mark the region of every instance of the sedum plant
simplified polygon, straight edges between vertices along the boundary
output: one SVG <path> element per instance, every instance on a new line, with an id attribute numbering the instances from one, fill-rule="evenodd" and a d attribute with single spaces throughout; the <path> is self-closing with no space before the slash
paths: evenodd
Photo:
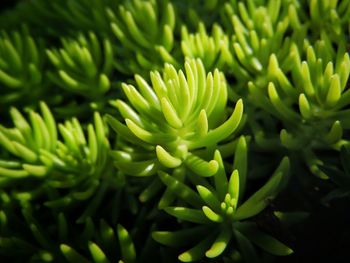
<path id="1" fill-rule="evenodd" d="M 0 262 L 56 262 L 60 263 L 81 262 L 210 262 L 236 263 L 273 262 L 306 262 L 329 258 L 336 263 L 346 260 L 349 241 L 348 211 L 349 187 L 347 162 L 349 158 L 349 60 L 350 5 L 348 0 L 211 0 L 207 1 L 151 0 L 19 0 L 2 3 L 0 10 Z"/>
<path id="2" fill-rule="evenodd" d="M 350 21 L 350 4 L 347 0 L 327 1 L 320 1 L 312 0 L 305 3 L 308 7 L 307 11 L 303 8 L 299 7 L 300 20 L 304 23 L 310 32 L 311 38 L 316 39 L 323 35 L 328 35 L 332 42 L 346 41 L 348 33 L 348 29 Z"/>
<path id="3" fill-rule="evenodd" d="M 148 1 L 135 0 L 131 1 L 125 1 L 124 5 L 113 6 L 107 9 L 107 13 L 110 20 L 111 29 L 118 42 L 116 49 L 120 50 L 117 54 L 117 59 L 114 66 L 121 72 L 127 74 L 138 73 L 143 74 L 145 69 L 148 71 L 161 68 L 162 61 L 171 62 L 175 62 L 171 57 L 169 53 L 172 49 L 174 44 L 174 38 L 175 16 L 173 5 L 168 1 L 158 1 L 160 0 Z M 125 57 L 134 57 L 134 59 L 124 63 L 123 61 Z M 144 14 L 143 16 L 137 15 L 141 13 Z M 159 57 L 163 59 L 156 59 Z"/>
<path id="4" fill-rule="evenodd" d="M 25 104 L 26 99 L 35 100 L 40 97 L 43 92 L 44 94 L 43 73 L 43 63 L 44 61 L 43 46 L 42 42 L 33 38 L 30 34 L 28 28 L 23 27 L 22 30 L 16 31 L 1 31 L 0 36 L 0 102 L 2 106 L 0 111 L 6 110 L 5 106 Z"/>
<path id="5" fill-rule="evenodd" d="M 244 259 L 248 262 L 259 262 L 252 244 L 259 246 L 272 254 L 281 255 L 288 255 L 293 251 L 276 239 L 260 231 L 255 223 L 248 220 L 261 212 L 268 204 L 268 199 L 274 198 L 286 183 L 289 166 L 288 158 L 284 159 L 271 177 L 261 189 L 256 192 L 249 198 L 243 200 L 247 178 L 247 145 L 244 137 L 241 137 L 237 143 L 232 174 L 227 179 L 225 171 L 224 164 L 219 151 L 215 151 L 215 159 L 219 164 L 219 171 L 209 180 L 202 178 L 194 183 L 195 190 L 166 173 L 160 171 L 159 175 L 163 183 L 177 196 L 181 203 L 176 206 L 167 207 L 163 210 L 181 222 L 186 221 L 196 224 L 192 227 L 173 232 L 163 231 L 157 231 L 153 233 L 153 237 L 162 244 L 173 246 L 190 246 L 189 250 L 181 253 L 178 258 L 183 262 L 190 262 L 199 260 L 204 257 L 215 258 L 223 254 L 225 250 L 229 250 L 228 255 L 233 252 L 232 246 L 238 247 Z M 237 245 L 232 245 L 234 239 Z"/>
<path id="6" fill-rule="evenodd" d="M 15 191 L 15 198 L 24 202 L 32 201 L 43 196 L 47 198 L 45 205 L 51 207 L 63 207 L 92 197 L 98 189 L 102 176 L 106 179 L 112 175 L 114 169 L 109 166 L 109 143 L 106 137 L 106 130 L 99 114 L 94 114 L 94 124 L 88 125 L 86 134 L 76 118 L 57 125 L 55 120 L 46 104 L 42 102 L 40 106 L 42 114 L 41 115 L 33 111 L 29 112 L 29 122 L 16 108 L 12 108 L 10 113 L 15 125 L 14 129 L 0 126 L 0 143 L 1 149 L 0 176 L 1 188 L 9 189 L 19 185 L 24 181 L 26 186 Z"/>
<path id="7" fill-rule="evenodd" d="M 228 26 L 233 32 L 231 43 L 231 47 L 233 58 L 231 65 L 234 76 L 240 81 L 247 82 L 245 81 L 254 79 L 258 83 L 262 82 L 262 86 L 266 81 L 266 70 L 269 60 L 270 54 L 275 53 L 280 62 L 283 69 L 289 68 L 289 53 L 292 44 L 300 45 L 305 36 L 305 31 L 295 16 L 296 8 L 290 1 L 264 1 L 259 5 L 250 0 L 246 5 L 242 2 L 234 1 L 230 4 L 226 4 L 225 9 L 227 18 L 231 24 Z"/>
<path id="8" fill-rule="evenodd" d="M 305 153 L 304 158 L 313 172 L 323 177 L 325 176 L 316 166 L 322 162 L 317 160 L 312 150 L 319 149 L 326 147 L 338 148 L 345 142 L 342 140 L 343 128 L 347 129 L 348 124 L 346 107 L 348 106 L 347 83 L 349 76 L 350 64 L 349 55 L 340 49 L 337 56 L 336 61 L 328 61 L 332 50 L 327 47 L 324 41 L 317 42 L 315 48 L 311 46 L 307 47 L 307 57 L 306 61 L 301 61 L 298 51 L 295 48 L 292 54 L 294 61 L 294 66 L 291 72 L 293 82 L 289 81 L 279 64 L 275 55 L 271 55 L 268 70 L 271 77 L 274 81 L 270 82 L 263 90 L 250 81 L 249 86 L 250 97 L 253 102 L 282 121 L 284 126 L 280 133 L 280 137 L 282 145 L 291 150 L 301 150 Z M 292 105 L 296 105 L 298 109 L 294 110 Z"/>
<path id="9" fill-rule="evenodd" d="M 113 66 L 113 52 L 111 42 L 106 38 L 100 40 L 93 32 L 90 32 L 87 37 L 81 34 L 75 39 L 62 39 L 62 47 L 58 49 L 48 49 L 46 53 L 55 70 L 49 72 L 49 77 L 52 82 L 62 88 L 90 99 L 101 97 L 110 89 L 111 84 L 109 78 L 111 74 Z"/>
<path id="10" fill-rule="evenodd" d="M 213 25 L 212 30 L 212 34 L 208 35 L 207 31 L 204 24 L 201 21 L 198 26 L 198 32 L 194 33 L 189 33 L 188 29 L 185 25 L 181 27 L 181 49 L 184 57 L 188 59 L 193 58 L 200 58 L 203 63 L 205 68 L 208 69 L 213 70 L 217 68 L 221 70 L 225 69 L 231 64 L 233 59 L 229 49 L 229 39 L 220 26 L 216 24 Z"/>
<path id="11" fill-rule="evenodd" d="M 190 169 L 204 176 L 211 176 L 217 171 L 218 165 L 216 161 L 212 160 L 208 162 L 196 154 L 196 151 L 205 148 L 209 150 L 233 135 L 240 125 L 243 114 L 243 101 L 239 100 L 229 118 L 226 119 L 227 88 L 224 76 L 217 70 L 206 75 L 204 67 L 201 61 L 192 59 L 185 63 L 186 77 L 182 70 L 177 72 L 173 66 L 166 64 L 162 78 L 159 72 L 151 72 L 152 87 L 139 75 L 134 76 L 138 86 L 138 90 L 132 85 L 125 84 L 121 85 L 130 103 L 128 104 L 120 100 L 112 102 L 118 109 L 125 121 L 125 125 L 113 116 L 107 116 L 108 123 L 117 133 L 121 141 L 128 142 L 124 148 L 122 142 L 114 153 L 117 167 L 127 174 L 142 176 L 153 174 L 157 172 L 157 167 L 174 168 L 184 165 Z M 140 169 L 137 173 L 132 167 Z"/>

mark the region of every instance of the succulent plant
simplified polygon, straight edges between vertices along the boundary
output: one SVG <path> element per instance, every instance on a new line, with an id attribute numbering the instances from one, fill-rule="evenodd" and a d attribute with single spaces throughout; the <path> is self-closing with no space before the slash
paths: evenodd
<path id="1" fill-rule="evenodd" d="M 260 1 L 260 4 L 253 1 L 248 1 L 246 5 L 242 2 L 234 1 L 225 5 L 226 16 L 230 23 L 229 27 L 233 32 L 231 43 L 231 52 L 233 55 L 233 60 L 231 64 L 233 75 L 239 80 L 246 84 L 247 80 L 254 80 L 259 83 L 262 82 L 262 86 L 266 81 L 266 71 L 270 54 L 274 53 L 280 62 L 283 69 L 288 68 L 290 63 L 289 54 L 292 43 L 299 47 L 305 37 L 305 29 L 301 26 L 299 21 L 295 17 L 295 6 L 289 1 L 277 1 L 270 0 L 266 1 Z"/>
<path id="2" fill-rule="evenodd" d="M 119 140 L 126 142 L 124 149 L 122 143 L 114 152 L 116 166 L 125 173 L 137 176 L 154 175 L 160 165 L 166 168 L 175 168 L 184 164 L 190 169 L 204 176 L 211 176 L 217 171 L 218 165 L 216 161 L 212 160 L 208 162 L 196 155 L 196 151 L 205 148 L 210 149 L 215 147 L 233 134 L 239 127 L 243 114 L 243 102 L 239 99 L 230 117 L 226 120 L 227 91 L 224 76 L 217 70 L 206 75 L 202 62 L 198 59 L 185 62 L 186 76 L 180 69 L 178 73 L 172 65 L 165 65 L 163 77 L 157 72 L 151 72 L 152 87 L 139 75 L 135 76 L 139 91 L 133 85 L 123 84 L 122 86 L 131 106 L 121 100 L 112 102 L 118 109 L 120 113 L 125 120 L 125 124 L 111 116 L 107 116 L 108 123 L 119 135 Z M 138 173 L 134 169 L 139 169 Z"/>
<path id="3" fill-rule="evenodd" d="M 286 75 L 279 66 L 278 61 L 275 55 L 271 55 L 268 70 L 271 77 L 274 81 L 271 81 L 268 86 L 262 89 L 258 87 L 252 82 L 249 83 L 250 99 L 266 111 L 272 114 L 282 122 L 284 129 L 281 130 L 280 137 L 282 145 L 292 150 L 302 150 L 305 159 L 312 171 L 322 177 L 326 176 L 316 167 L 321 163 L 314 155 L 313 150 L 321 149 L 327 147 L 339 148 L 342 144 L 343 128 L 348 129 L 347 112 L 346 108 L 348 104 L 347 85 L 350 71 L 349 70 L 350 62 L 348 54 L 344 52 L 344 48 L 339 49 L 336 61 L 328 61 L 332 51 L 324 41 L 319 41 L 315 47 L 307 46 L 307 57 L 306 61 L 301 61 L 300 56 L 296 48 L 292 54 L 294 58 L 294 65 L 291 71 L 292 80 L 288 80 Z M 295 104 L 299 109 L 297 110 L 292 109 Z"/>
<path id="4" fill-rule="evenodd" d="M 146 1 L 134 0 L 125 2 L 124 4 L 114 8 L 113 6 L 107 8 L 107 12 L 111 25 L 111 29 L 118 42 L 118 50 L 115 65 L 118 70 L 126 74 L 131 74 L 136 73 L 143 74 L 146 70 L 148 71 L 160 68 L 163 60 L 167 62 L 177 62 L 172 60 L 169 53 L 173 47 L 174 43 L 174 39 L 175 15 L 173 5 L 168 1 L 161 1 L 157 0 L 151 1 Z M 124 57 L 135 57 L 124 64 Z M 143 16 L 139 16 L 138 13 L 143 13 Z M 164 59 L 156 59 L 161 56 Z"/>
<path id="5" fill-rule="evenodd" d="M 302 3 L 309 7 L 307 9 L 299 7 L 298 13 L 302 22 L 308 27 L 309 34 L 312 39 L 317 39 L 326 35 L 329 37 L 332 42 L 338 42 L 346 40 L 349 32 L 350 14 L 350 4 L 347 0 L 327 1 L 320 1 L 312 0 Z"/>
<path id="6" fill-rule="evenodd" d="M 2 31 L 0 34 L 0 95 L 1 111 L 8 109 L 4 106 L 17 105 L 26 105 L 25 101 L 38 99 L 44 91 L 44 85 L 42 81 L 43 77 L 43 62 L 44 58 L 43 49 L 43 43 L 39 40 L 34 40 L 30 34 L 28 28 L 22 26 L 22 30 L 18 31 Z"/>
<path id="7" fill-rule="evenodd" d="M 177 196 L 181 203 L 164 209 L 168 214 L 177 218 L 181 222 L 186 221 L 201 225 L 173 232 L 163 231 L 154 232 L 153 237 L 162 244 L 174 246 L 190 246 L 191 248 L 179 255 L 179 260 L 183 262 L 190 262 L 199 260 L 205 256 L 209 258 L 215 258 L 219 256 L 227 249 L 232 252 L 229 244 L 234 240 L 239 247 L 240 251 L 247 262 L 258 262 L 257 258 L 253 261 L 249 261 L 255 254 L 252 243 L 256 244 L 272 254 L 281 255 L 288 255 L 293 251 L 276 239 L 260 231 L 254 222 L 248 220 L 261 212 L 268 204 L 268 199 L 274 198 L 286 183 L 289 167 L 289 159 L 285 158 L 265 185 L 263 186 L 249 198 L 243 201 L 243 195 L 245 191 L 247 175 L 247 145 L 245 140 L 242 136 L 237 144 L 232 174 L 227 178 L 225 171 L 224 164 L 219 151 L 215 151 L 215 159 L 219 164 L 219 171 L 209 180 L 202 178 L 194 183 L 196 191 L 173 176 L 163 172 L 159 172 L 160 178 L 170 191 Z"/>
<path id="8" fill-rule="evenodd" d="M 212 30 L 212 36 L 208 35 L 205 27 L 203 23 L 199 23 L 198 28 L 198 32 L 194 34 L 190 34 L 186 26 L 182 26 L 181 31 L 181 46 L 182 52 L 185 58 L 200 58 L 202 61 L 206 69 L 214 70 L 216 68 L 222 70 L 226 68 L 231 64 L 233 59 L 229 49 L 229 39 L 220 26 L 216 24 L 213 25 Z"/>
<path id="9" fill-rule="evenodd" d="M 72 203 L 92 197 L 99 186 L 101 177 L 109 178 L 114 170 L 109 164 L 109 143 L 106 137 L 106 131 L 102 120 L 98 112 L 94 116 L 95 125 L 90 124 L 87 128 L 87 138 L 77 118 L 57 125 L 55 120 L 46 104 L 42 102 L 40 105 L 42 116 L 32 110 L 29 114 L 30 124 L 16 108 L 12 108 L 10 112 L 15 125 L 14 129 L 0 126 L 0 144 L 1 148 L 0 177 L 1 188 L 5 189 L 20 185 L 24 181 L 27 186 L 17 189 L 15 197 L 24 202 L 31 201 L 46 195 L 47 201 L 45 205 L 52 207 L 68 206 Z M 57 137 L 61 134 L 61 139 Z"/>
<path id="10" fill-rule="evenodd" d="M 47 49 L 47 55 L 56 70 L 49 72 L 49 77 L 54 84 L 73 93 L 85 96 L 90 99 L 103 96 L 110 88 L 111 84 L 109 79 L 113 66 L 113 53 L 112 46 L 109 40 L 106 38 L 100 40 L 93 32 L 90 32 L 87 37 L 81 34 L 76 37 L 76 39 L 61 39 L 62 47 L 58 49 Z"/>
<path id="11" fill-rule="evenodd" d="M 228 263 L 296 261 L 307 262 L 330 258 L 335 262 L 342 262 L 348 257 L 349 231 L 348 219 L 349 179 L 349 148 L 350 0 L 210 0 L 206 1 L 152 0 L 8 0 L 0 5 L 0 262 L 92 262 L 96 263 L 119 262 L 219 262 Z M 276 256 L 293 254 L 282 259 Z"/>

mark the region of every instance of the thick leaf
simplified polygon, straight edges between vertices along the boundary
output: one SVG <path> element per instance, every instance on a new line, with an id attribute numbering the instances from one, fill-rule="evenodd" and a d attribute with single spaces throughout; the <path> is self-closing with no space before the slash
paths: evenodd
<path id="1" fill-rule="evenodd" d="M 123 261 L 133 263 L 131 262 L 135 262 L 136 258 L 136 254 L 134 245 L 132 240 L 127 230 L 122 226 L 118 224 L 117 228 L 117 232 L 121 250 L 121 257 Z"/>
<path id="2" fill-rule="evenodd" d="M 193 206 L 200 208 L 203 203 L 202 201 L 196 192 L 190 188 L 185 184 L 181 182 L 172 176 L 168 174 L 161 171 L 159 171 L 159 176 L 162 181 L 168 188 L 172 193 L 180 198 L 184 201 Z"/>
<path id="3" fill-rule="evenodd" d="M 208 234 L 211 229 L 210 227 L 205 225 L 206 226 L 199 226 L 191 228 L 187 228 L 182 230 L 172 232 L 166 231 L 156 231 L 152 233 L 152 237 L 158 242 L 164 245 L 176 247 L 179 247 L 189 245 L 196 241 L 200 240 L 201 239 Z"/>
<path id="4" fill-rule="evenodd" d="M 272 177 L 269 180 L 266 184 L 255 193 L 246 201 L 242 205 L 238 207 L 234 216 L 234 220 L 239 220 L 246 219 L 250 217 L 254 216 L 262 211 L 268 204 L 268 198 L 274 198 L 284 186 L 285 186 L 289 168 L 289 162 L 288 158 L 284 158 Z"/>
<path id="5" fill-rule="evenodd" d="M 201 210 L 193 209 L 182 207 L 166 207 L 164 210 L 169 214 L 181 220 L 202 224 L 207 224 L 211 222 L 205 215 Z"/>
<path id="6" fill-rule="evenodd" d="M 185 262 L 191 262 L 199 260 L 204 257 L 205 253 L 210 246 L 213 240 L 213 235 L 210 235 L 188 251 L 184 252 L 178 257 L 180 261 Z"/>
<path id="7" fill-rule="evenodd" d="M 79 262 L 84 263 L 90 263 L 86 258 L 81 255 L 72 248 L 69 246 L 65 244 L 61 244 L 60 247 L 60 249 L 63 254 L 68 261 L 68 262 L 73 263 Z"/>
<path id="8" fill-rule="evenodd" d="M 255 224 L 251 223 L 241 223 L 238 228 L 238 230 L 252 242 L 266 251 L 274 255 L 280 256 L 284 256 L 289 255 L 293 253 L 293 250 L 282 243 L 278 240 L 269 235 L 266 234 L 262 232 L 257 228 Z"/>

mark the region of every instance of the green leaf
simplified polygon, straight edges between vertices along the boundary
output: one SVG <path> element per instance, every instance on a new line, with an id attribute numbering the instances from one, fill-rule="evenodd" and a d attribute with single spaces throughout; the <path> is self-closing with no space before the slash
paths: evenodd
<path id="1" fill-rule="evenodd" d="M 61 244 L 60 247 L 60 249 L 63 254 L 68 261 L 68 262 L 73 263 L 81 262 L 82 263 L 90 263 L 86 258 L 81 255 L 72 248 L 69 246 L 65 244 Z"/>
<path id="2" fill-rule="evenodd" d="M 210 235 L 188 251 L 184 252 L 178 256 L 178 259 L 183 262 L 191 262 L 199 260 L 204 257 L 205 253 L 212 243 L 213 237 L 214 236 Z"/>
<path id="3" fill-rule="evenodd" d="M 181 165 L 182 163 L 181 159 L 174 157 L 167 152 L 162 146 L 158 145 L 156 147 L 156 152 L 159 162 L 163 165 L 168 168 L 175 168 Z"/>
<path id="4" fill-rule="evenodd" d="M 166 120 L 173 128 L 180 129 L 183 125 L 183 124 L 176 111 L 169 101 L 164 97 L 161 100 L 162 111 Z"/>
<path id="5" fill-rule="evenodd" d="M 103 252 L 100 247 L 93 242 L 89 242 L 88 246 L 91 254 L 95 263 L 108 263 L 110 262 L 107 258 L 105 254 Z"/>
<path id="6" fill-rule="evenodd" d="M 158 242 L 164 245 L 175 247 L 181 247 L 192 244 L 193 242 L 197 241 L 206 236 L 210 231 L 212 229 L 205 225 L 206 226 L 199 226 L 191 228 L 187 228 L 182 230 L 172 232 L 166 231 L 156 231 L 152 233 L 152 237 Z"/>
<path id="7" fill-rule="evenodd" d="M 217 173 L 214 174 L 214 176 L 215 188 L 218 195 L 219 200 L 223 200 L 227 192 L 228 183 L 224 166 L 222 158 L 219 150 L 216 150 L 214 156 L 214 160 L 216 160 L 218 164 L 219 167 Z"/>
<path id="8" fill-rule="evenodd" d="M 286 156 L 281 162 L 280 166 L 276 170 L 274 174 L 265 185 L 261 188 L 255 193 L 246 201 L 242 205 L 238 207 L 234 215 L 234 219 L 237 220 L 247 219 L 248 218 L 254 216 L 262 211 L 268 204 L 268 198 L 274 198 L 285 185 L 289 168 L 289 160 Z"/>
<path id="9" fill-rule="evenodd" d="M 115 161 L 114 163 L 118 169 L 119 168 L 122 171 L 129 175 L 136 176 L 142 176 L 140 177 L 146 176 L 150 176 L 156 174 L 159 168 L 159 164 L 158 164 L 157 160 L 152 160 L 151 158 L 151 160 L 135 162 L 123 161 Z"/>
<path id="10" fill-rule="evenodd" d="M 187 208 L 185 207 L 167 207 L 163 209 L 169 214 L 181 220 L 202 224 L 207 224 L 211 222 L 204 214 L 201 210 Z"/>
<path id="11" fill-rule="evenodd" d="M 215 211 L 220 211 L 220 202 L 215 194 L 205 187 L 200 185 L 197 185 L 196 187 L 199 194 L 205 203 Z"/>
<path id="12" fill-rule="evenodd" d="M 238 201 L 240 189 L 240 175 L 238 171 L 239 170 L 234 170 L 231 175 L 229 181 L 228 185 L 228 189 L 227 191 L 231 198 L 237 201 L 235 202 L 239 202 Z"/>
<path id="13" fill-rule="evenodd" d="M 224 228 L 222 228 L 218 236 L 214 242 L 213 243 L 209 250 L 205 251 L 207 252 L 205 253 L 208 258 L 213 258 L 217 257 L 223 253 L 229 243 L 230 240 L 232 236 L 232 231 L 231 233 L 230 229 Z"/>
<path id="14" fill-rule="evenodd" d="M 130 236 L 128 232 L 124 227 L 119 224 L 118 224 L 117 228 L 117 232 L 121 250 L 121 256 L 122 260 L 129 263 L 130 262 L 131 263 L 136 261 L 136 254 L 134 245 Z"/>
<path id="15" fill-rule="evenodd" d="M 217 161 L 213 160 L 212 159 L 209 163 L 200 158 L 190 153 L 189 153 L 185 161 L 186 166 L 194 172 L 199 175 L 205 177 L 209 177 L 214 175 L 218 170 L 218 165 Z"/>
<path id="16" fill-rule="evenodd" d="M 244 223 L 239 226 L 239 231 L 255 244 L 271 254 L 279 256 L 284 256 L 289 255 L 293 253 L 293 250 L 282 243 L 276 239 L 260 231 L 254 224 L 250 223 Z"/>
<path id="17" fill-rule="evenodd" d="M 207 206 L 203 206 L 202 209 L 203 212 L 208 219 L 214 222 L 219 223 L 223 222 L 224 220 L 224 218 L 219 214 L 215 213 L 212 209 Z"/>
<path id="18" fill-rule="evenodd" d="M 327 106 L 332 107 L 336 105 L 339 100 L 340 99 L 342 90 L 341 89 L 340 79 L 338 74 L 336 74 L 332 76 L 330 80 L 330 86 L 327 94 L 326 101 Z"/>
<path id="19" fill-rule="evenodd" d="M 201 207 L 202 203 L 201 199 L 199 198 L 198 194 L 185 184 L 181 182 L 172 176 L 168 174 L 161 171 L 159 171 L 159 176 L 162 181 L 168 188 L 172 193 L 182 199 L 182 200 L 195 207 Z"/>
<path id="20" fill-rule="evenodd" d="M 237 101 L 235 108 L 231 116 L 222 124 L 218 127 L 213 130 L 209 131 L 207 135 L 205 137 L 197 139 L 197 140 L 190 142 L 189 146 L 190 150 L 192 148 L 197 148 L 201 147 L 214 145 L 220 141 L 224 140 L 226 138 L 234 132 L 238 127 L 241 121 L 243 114 L 243 103 L 242 99 L 241 99 Z"/>
<path id="21" fill-rule="evenodd" d="M 234 186 L 239 189 L 239 195 L 236 196 L 232 195 L 231 196 L 236 198 L 238 201 L 238 197 L 242 197 L 245 191 L 246 182 L 247 178 L 247 162 L 248 156 L 247 151 L 247 144 L 246 140 L 244 136 L 241 136 L 238 141 L 235 152 L 234 159 L 233 170 L 238 170 L 239 176 L 239 186 Z M 232 174 L 231 177 L 233 176 Z"/>

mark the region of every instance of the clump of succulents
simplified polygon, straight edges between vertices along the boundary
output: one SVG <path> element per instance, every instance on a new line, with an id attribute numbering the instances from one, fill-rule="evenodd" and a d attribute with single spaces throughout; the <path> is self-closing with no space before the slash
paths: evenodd
<path id="1" fill-rule="evenodd" d="M 329 254 L 335 262 L 347 258 L 348 230 L 348 207 L 350 187 L 349 147 L 350 2 L 346 0 L 250 0 L 244 1 L 230 0 L 190 1 L 168 0 L 74 0 L 18 0 L 0 7 L 0 262 L 91 262 L 95 263 L 170 262 L 207 262 L 244 263 L 285 261 L 278 256 L 285 256 L 287 262 L 316 260 Z"/>

